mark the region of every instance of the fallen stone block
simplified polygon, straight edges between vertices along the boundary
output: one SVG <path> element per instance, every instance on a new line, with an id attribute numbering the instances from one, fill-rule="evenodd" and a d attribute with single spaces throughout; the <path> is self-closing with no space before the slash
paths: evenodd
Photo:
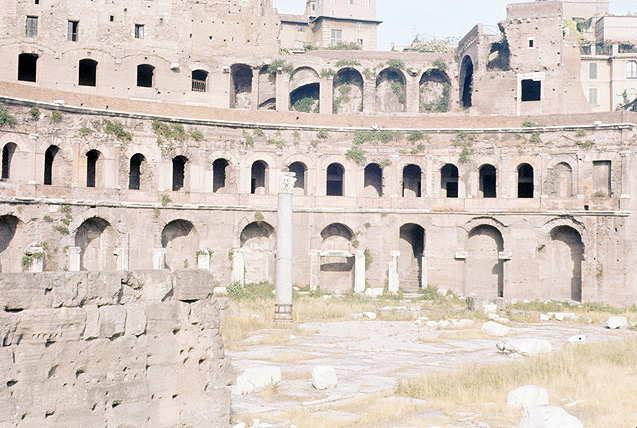
<path id="1" fill-rule="evenodd" d="M 612 316 L 614 317 L 609 317 L 606 323 L 606 328 L 611 329 L 617 329 L 626 328 L 628 325 L 627 319 L 624 317 Z"/>
<path id="2" fill-rule="evenodd" d="M 462 319 L 458 320 L 451 320 L 453 328 L 462 329 L 473 327 L 475 325 L 475 321 L 468 319 Z"/>
<path id="3" fill-rule="evenodd" d="M 483 324 L 481 331 L 487 334 L 497 336 L 506 336 L 510 332 L 510 328 L 492 321 L 488 321 Z"/>
<path id="4" fill-rule="evenodd" d="M 363 312 L 363 316 L 371 320 L 373 320 L 377 318 L 377 314 L 374 312 Z"/>
<path id="5" fill-rule="evenodd" d="M 501 342 L 496 345 L 499 351 L 508 354 L 515 353 L 524 356 L 534 356 L 542 353 L 551 352 L 552 350 L 552 345 L 547 341 L 543 339 L 533 338 L 528 338 L 526 339 L 512 339 L 503 343 Z"/>
<path id="6" fill-rule="evenodd" d="M 575 417 L 569 414 L 562 408 L 550 406 L 540 406 L 536 407 L 530 407 L 526 409 L 525 414 L 518 428 L 583 428 L 583 424 Z"/>
<path id="7" fill-rule="evenodd" d="M 451 322 L 448 320 L 440 320 L 437 325 L 439 329 L 447 329 L 451 327 Z"/>
<path id="8" fill-rule="evenodd" d="M 382 288 L 368 288 L 365 290 L 365 294 L 366 296 L 375 297 L 379 297 L 383 295 L 384 289 Z"/>
<path id="9" fill-rule="evenodd" d="M 548 406 L 549 403 L 547 391 L 543 388 L 531 385 L 527 385 L 518 388 L 512 391 L 510 391 L 507 397 L 507 407 L 516 409 L 517 408 L 525 408 L 539 406 Z"/>
<path id="10" fill-rule="evenodd" d="M 547 314 L 540 314 L 540 321 L 549 321 L 551 320 L 551 316 Z"/>
<path id="11" fill-rule="evenodd" d="M 312 385 L 315 389 L 319 390 L 323 390 L 336 387 L 338 382 L 336 373 L 334 367 L 330 366 L 316 366 L 312 372 Z"/>
<path id="12" fill-rule="evenodd" d="M 246 369 L 243 374 L 237 377 L 236 383 L 232 388 L 232 393 L 236 395 L 242 395 L 260 390 L 270 385 L 278 385 L 281 381 L 281 369 L 273 366 L 264 366 L 260 367 L 255 367 Z"/>
<path id="13" fill-rule="evenodd" d="M 193 301 L 206 299 L 214 294 L 214 277 L 210 272 L 203 270 L 189 269 L 191 270 L 178 270 L 173 272 L 174 290 L 174 295 L 177 300 L 184 301 Z"/>

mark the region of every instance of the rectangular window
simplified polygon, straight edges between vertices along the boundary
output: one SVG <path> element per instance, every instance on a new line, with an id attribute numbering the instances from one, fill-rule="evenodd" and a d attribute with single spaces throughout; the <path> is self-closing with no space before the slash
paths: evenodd
<path id="1" fill-rule="evenodd" d="M 597 88 L 589 88 L 589 103 L 593 105 L 598 105 L 598 92 Z"/>
<path id="2" fill-rule="evenodd" d="M 535 47 L 534 40 L 533 38 L 529 38 L 528 41 L 528 48 L 533 48 Z"/>
<path id="3" fill-rule="evenodd" d="M 35 37 L 37 36 L 38 24 L 38 17 L 36 16 L 27 16 L 26 21 L 26 37 Z"/>
<path id="4" fill-rule="evenodd" d="M 73 21 L 69 20 L 68 23 L 67 40 L 70 41 L 77 42 L 78 40 L 78 31 L 79 21 Z"/>
<path id="5" fill-rule="evenodd" d="M 530 101 L 541 101 L 541 81 L 537 81 L 530 79 L 526 79 L 521 81 L 521 88 L 522 92 L 521 97 L 521 101 L 525 102 Z"/>
<path id="6" fill-rule="evenodd" d="M 305 26 L 300 24 L 301 25 L 297 25 L 297 31 L 300 32 L 305 32 Z"/>
<path id="7" fill-rule="evenodd" d="M 363 47 L 363 39 L 359 39 L 361 38 L 357 39 L 356 41 L 359 46 Z"/>
<path id="8" fill-rule="evenodd" d="M 138 39 L 143 39 L 144 37 L 144 25 L 140 24 L 135 24 L 135 32 L 134 37 Z"/>
<path id="9" fill-rule="evenodd" d="M 601 197 L 605 196 L 609 198 L 612 194 L 611 183 L 611 161 L 593 161 L 593 186 L 594 196 Z"/>
<path id="10" fill-rule="evenodd" d="M 331 45 L 336 45 L 340 43 L 342 38 L 342 30 L 332 29 L 331 32 Z"/>
<path id="11" fill-rule="evenodd" d="M 357 30 L 363 30 L 363 23 L 361 22 L 357 22 Z"/>
<path id="12" fill-rule="evenodd" d="M 598 70 L 597 63 L 593 62 L 591 63 L 589 63 L 589 79 L 597 79 L 598 77 Z"/>

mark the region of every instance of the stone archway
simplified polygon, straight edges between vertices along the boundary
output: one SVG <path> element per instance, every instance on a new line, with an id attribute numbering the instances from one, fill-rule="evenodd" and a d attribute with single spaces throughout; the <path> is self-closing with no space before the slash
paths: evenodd
<path id="1" fill-rule="evenodd" d="M 351 252 L 351 242 L 354 236 L 353 232 L 345 225 L 338 223 L 333 223 L 324 228 L 321 234 L 322 241 L 321 246 L 320 282 L 322 290 L 330 292 L 344 292 L 353 289 L 354 281 L 354 267 L 355 259 Z"/>
<path id="2" fill-rule="evenodd" d="M 584 246 L 580 233 L 575 229 L 569 226 L 562 225 L 555 227 L 551 230 L 548 242 L 546 262 L 548 265 L 548 274 L 545 285 L 545 289 L 548 294 L 547 298 L 558 300 L 569 300 L 581 301 L 582 297 L 582 264 L 584 257 Z"/>
<path id="3" fill-rule="evenodd" d="M 17 272 L 21 272 L 21 261 L 24 254 L 24 249 L 26 246 L 26 235 L 23 229 L 23 225 L 17 217 L 10 215 L 0 216 L 0 272 L 4 273 Z"/>
<path id="4" fill-rule="evenodd" d="M 75 233 L 75 246 L 81 248 L 80 257 L 80 269 L 91 271 L 111 271 L 116 270 L 116 260 L 115 256 L 116 240 L 116 233 L 109 222 L 99 217 L 93 217 L 84 221 L 77 229 Z"/>
<path id="5" fill-rule="evenodd" d="M 465 278 L 465 294 L 489 298 L 504 297 L 503 261 L 500 260 L 499 253 L 503 251 L 504 247 L 504 243 L 501 232 L 494 227 L 489 225 L 478 225 L 469 232 L 466 246 L 467 250 L 467 254 Z"/>
<path id="6" fill-rule="evenodd" d="M 193 268 L 197 268 L 196 254 L 199 248 L 199 239 L 197 231 L 192 223 L 186 220 L 179 219 L 172 221 L 166 225 L 162 231 L 161 238 L 161 246 L 166 250 L 165 259 L 166 268 L 171 270 Z"/>
<path id="7" fill-rule="evenodd" d="M 400 255 L 397 268 L 400 280 L 400 288 L 404 291 L 414 292 L 421 288 L 423 271 L 422 260 L 425 243 L 425 230 L 419 225 L 411 223 L 403 225 L 400 229 L 399 247 Z"/>
<path id="8" fill-rule="evenodd" d="M 256 283 L 266 281 L 273 284 L 276 264 L 275 258 L 276 238 L 273 227 L 265 221 L 249 223 L 241 232 L 240 239 L 241 250 L 244 252 L 245 267 L 244 280 L 247 283 Z"/>

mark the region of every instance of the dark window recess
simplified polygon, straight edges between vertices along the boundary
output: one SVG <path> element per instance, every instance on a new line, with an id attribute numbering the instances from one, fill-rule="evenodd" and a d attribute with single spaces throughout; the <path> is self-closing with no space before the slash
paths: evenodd
<path id="1" fill-rule="evenodd" d="M 86 187 L 96 187 L 96 177 L 97 165 L 100 155 L 99 151 L 95 150 L 91 150 L 86 154 L 87 160 L 87 168 Z"/>
<path id="2" fill-rule="evenodd" d="M 224 159 L 216 159 L 213 164 L 213 192 L 216 192 L 226 187 L 226 169 L 228 165 L 228 161 Z"/>
<path id="3" fill-rule="evenodd" d="M 251 194 L 264 194 L 266 191 L 266 180 L 267 164 L 262 161 L 257 161 L 253 163 L 251 171 Z"/>
<path id="4" fill-rule="evenodd" d="M 38 32 L 38 17 L 36 16 L 27 16 L 26 21 L 26 37 L 36 37 Z"/>
<path id="5" fill-rule="evenodd" d="M 185 167 L 188 159 L 183 156 L 178 156 L 173 159 L 173 181 L 172 190 L 175 191 L 181 190 L 184 186 L 185 176 Z"/>
<path id="6" fill-rule="evenodd" d="M 142 64 L 137 66 L 137 87 L 153 87 L 154 67 L 150 65 L 146 64 Z"/>
<path id="7" fill-rule="evenodd" d="M 522 87 L 522 97 L 521 101 L 525 102 L 526 101 L 541 101 L 541 85 L 542 85 L 541 81 L 537 81 L 529 79 L 521 81 Z"/>
<path id="8" fill-rule="evenodd" d="M 15 143 L 9 143 L 4 146 L 2 153 L 2 170 L 1 177 L 2 181 L 8 180 L 10 178 L 11 166 L 12 159 L 14 154 L 17 147 Z"/>
<path id="9" fill-rule="evenodd" d="M 145 159 L 143 155 L 139 154 L 136 154 L 130 158 L 129 179 L 129 189 L 134 190 L 139 190 L 141 181 L 142 169 L 142 165 Z"/>
<path id="10" fill-rule="evenodd" d="M 135 24 L 134 38 L 143 39 L 144 37 L 144 25 L 140 24 Z"/>
<path id="11" fill-rule="evenodd" d="M 73 21 L 69 20 L 68 23 L 67 36 L 67 40 L 75 42 L 78 41 L 78 33 L 79 21 Z"/>
<path id="12" fill-rule="evenodd" d="M 339 164 L 330 164 L 327 169 L 326 188 L 326 192 L 327 196 L 343 196 L 343 188 L 344 168 Z"/>
<path id="13" fill-rule="evenodd" d="M 207 92 L 207 84 L 208 72 L 204 70 L 193 70 L 192 75 L 192 91 L 199 92 Z"/>
<path id="14" fill-rule="evenodd" d="M 483 198 L 496 198 L 497 194 L 496 189 L 496 169 L 491 165 L 485 165 L 480 168 L 480 189 Z"/>
<path id="15" fill-rule="evenodd" d="M 441 186 L 442 190 L 446 193 L 446 198 L 458 198 L 458 170 L 456 166 L 451 164 L 446 164 L 441 170 Z"/>
<path id="16" fill-rule="evenodd" d="M 97 61 L 90 59 L 83 59 L 79 61 L 78 80 L 78 85 L 83 86 L 96 86 L 96 75 Z"/>
<path id="17" fill-rule="evenodd" d="M 534 176 L 533 167 L 528 164 L 523 164 L 518 167 L 518 198 L 533 198 L 534 186 L 533 182 Z"/>
<path id="18" fill-rule="evenodd" d="M 58 151 L 59 150 L 57 146 L 52 146 L 47 149 L 45 153 L 44 176 L 44 185 L 53 185 L 53 163 Z"/>
<path id="19" fill-rule="evenodd" d="M 30 54 L 24 53 L 19 55 L 18 64 L 18 80 L 23 81 L 35 82 L 37 73 L 37 64 L 38 54 Z"/>

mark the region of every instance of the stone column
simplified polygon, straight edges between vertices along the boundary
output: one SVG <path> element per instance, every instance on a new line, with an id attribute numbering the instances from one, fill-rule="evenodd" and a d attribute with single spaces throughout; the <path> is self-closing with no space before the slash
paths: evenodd
<path id="1" fill-rule="evenodd" d="M 156 270 L 160 270 L 165 269 L 165 261 L 166 249 L 164 248 L 153 248 L 152 256 L 153 260 L 153 269 Z"/>
<path id="2" fill-rule="evenodd" d="M 365 265 L 365 256 L 363 251 L 358 251 L 355 256 L 355 278 L 354 293 L 364 293 L 366 287 L 365 282 L 366 278 Z"/>
<path id="3" fill-rule="evenodd" d="M 620 209 L 624 210 L 628 209 L 630 201 L 630 152 L 626 151 L 620 152 L 621 160 L 621 168 L 622 170 L 620 188 L 621 186 L 620 203 Z"/>
<path id="4" fill-rule="evenodd" d="M 289 75 L 281 70 L 283 69 L 278 69 L 276 75 L 276 111 L 289 111 L 289 100 L 290 96 L 289 91 Z"/>
<path id="5" fill-rule="evenodd" d="M 287 172 L 281 172 L 279 178 L 279 186 L 277 228 L 276 273 L 276 287 L 275 310 L 274 319 L 278 321 L 292 321 L 292 293 L 293 271 L 292 257 L 293 253 L 292 200 L 292 193 L 295 181 L 296 181 L 295 174 Z"/>
<path id="6" fill-rule="evenodd" d="M 405 81 L 406 79 L 405 89 L 406 111 L 410 113 L 419 113 L 420 108 L 419 104 L 420 100 L 418 73 L 418 70 L 409 70 L 409 73 L 405 73 Z"/>
<path id="7" fill-rule="evenodd" d="M 320 88 L 319 101 L 320 99 L 320 114 L 332 114 L 333 102 L 333 78 L 329 77 L 322 77 L 319 82 Z"/>
<path id="8" fill-rule="evenodd" d="M 233 249 L 232 252 L 233 256 L 232 261 L 233 261 L 232 282 L 236 282 L 244 285 L 245 279 L 245 265 L 244 254 L 242 250 L 238 249 Z"/>
<path id="9" fill-rule="evenodd" d="M 310 252 L 310 290 L 317 290 L 320 285 L 320 271 L 321 255 L 319 250 L 314 250 Z"/>
<path id="10" fill-rule="evenodd" d="M 259 84 L 259 75 L 260 67 L 252 67 L 251 96 L 250 110 L 258 110 L 258 96 L 259 92 L 258 88 Z"/>
<path id="11" fill-rule="evenodd" d="M 369 82 L 365 81 L 363 87 L 363 113 L 367 114 L 371 114 L 375 112 L 376 106 L 375 108 L 376 98 L 376 83 L 375 78 L 373 82 Z"/>
<path id="12" fill-rule="evenodd" d="M 397 293 L 399 289 L 399 275 L 397 269 L 397 259 L 400 255 L 400 251 L 392 251 L 391 254 L 392 260 L 389 264 L 388 293 Z"/>
<path id="13" fill-rule="evenodd" d="M 81 270 L 81 247 L 70 247 L 67 249 L 68 263 L 68 270 L 72 272 L 77 272 Z"/>
<path id="14" fill-rule="evenodd" d="M 129 252 L 127 248 L 116 248 L 114 253 L 117 259 L 117 270 L 120 271 L 128 271 L 129 269 Z"/>
<path id="15" fill-rule="evenodd" d="M 210 269 L 210 253 L 206 250 L 200 250 L 197 255 L 197 268 L 200 270 L 205 270 L 209 271 Z"/>
<path id="16" fill-rule="evenodd" d="M 113 148 L 113 155 L 111 171 L 109 171 L 107 166 L 106 174 L 105 187 L 109 188 L 111 187 L 115 189 L 121 189 L 120 180 L 120 157 L 122 150 L 122 142 L 115 142 Z"/>

